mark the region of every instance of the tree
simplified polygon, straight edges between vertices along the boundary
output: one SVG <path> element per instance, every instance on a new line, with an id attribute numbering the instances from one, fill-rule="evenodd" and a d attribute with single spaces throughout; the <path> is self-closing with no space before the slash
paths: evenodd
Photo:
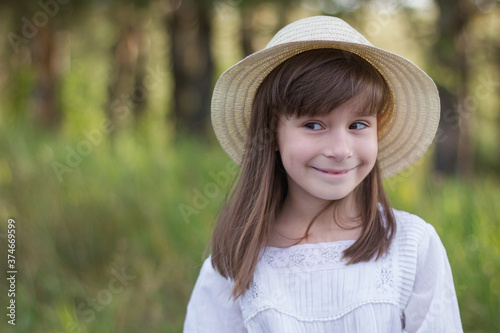
<path id="1" fill-rule="evenodd" d="M 116 0 L 110 5 L 111 10 L 110 13 L 118 28 L 118 37 L 112 49 L 112 73 L 109 85 L 109 100 L 107 110 L 107 117 L 114 124 L 113 128 L 118 128 L 118 121 L 128 117 L 130 112 L 132 112 L 137 122 L 141 117 L 148 98 L 148 91 L 144 84 L 149 49 L 146 34 L 144 30 L 144 25 L 149 7 L 149 0 Z"/>
<path id="2" fill-rule="evenodd" d="M 299 2 L 295 0 L 280 0 L 276 1 L 262 0 L 242 0 L 239 4 L 239 12 L 241 24 L 240 27 L 240 36 L 241 38 L 240 43 L 244 56 L 247 56 L 257 51 L 253 41 L 255 37 L 259 32 L 260 27 L 256 27 L 254 23 L 259 14 L 258 10 L 260 5 L 267 5 L 271 4 L 276 17 L 276 22 L 273 30 L 273 34 L 283 27 L 287 24 L 287 16 L 289 13 L 289 9 L 295 4 Z"/>
<path id="3" fill-rule="evenodd" d="M 10 0 L 0 1 L 0 8 L 12 10 L 13 14 L 14 29 L 8 33 L 7 38 L 11 47 L 13 58 L 23 54 L 27 54 L 27 61 L 23 63 L 29 65 L 33 68 L 35 80 L 30 98 L 34 107 L 33 112 L 33 117 L 36 123 L 43 127 L 52 128 L 57 127 L 62 119 L 62 112 L 60 104 L 60 97 L 61 55 L 63 51 L 62 42 L 59 37 L 68 26 L 75 12 L 79 11 L 89 0 L 51 0 L 26 2 Z"/>
<path id="4" fill-rule="evenodd" d="M 468 83 L 470 79 L 471 66 L 467 58 L 468 44 L 468 35 L 467 26 L 474 16 L 478 14 L 478 8 L 471 2 L 467 0 L 436 0 L 440 13 L 436 26 L 436 41 L 433 47 L 434 53 L 433 66 L 436 72 L 441 72 L 436 75 L 442 103 L 441 108 L 440 135 L 441 139 L 437 141 L 437 147 L 436 170 L 448 174 L 458 172 L 459 175 L 468 177 L 472 175 L 474 168 L 474 148 L 471 123 L 473 117 L 469 97 Z M 439 84 L 439 78 L 451 77 L 455 80 L 448 80 L 446 84 Z"/>
<path id="5" fill-rule="evenodd" d="M 61 50 L 57 41 L 57 37 L 60 21 L 59 14 L 65 10 L 56 2 L 49 4 L 42 2 L 36 4 L 11 1 L 1 1 L 0 6 L 11 9 L 15 18 L 13 22 L 16 26 L 14 30 L 9 32 L 7 36 L 14 58 L 27 50 L 28 57 L 35 71 L 36 80 L 32 96 L 34 108 L 33 117 L 38 124 L 45 127 L 52 127 L 57 126 L 61 119 L 58 88 L 59 88 L 60 68 L 55 60 Z"/>
<path id="6" fill-rule="evenodd" d="M 170 38 L 171 67 L 174 79 L 173 98 L 173 114 L 177 127 L 203 137 L 207 132 L 210 110 L 210 104 L 214 73 L 214 64 L 211 49 L 212 13 L 213 5 L 212 1 L 194 0 L 185 0 L 181 1 L 169 0 L 170 10 L 166 17 L 166 24 Z"/>

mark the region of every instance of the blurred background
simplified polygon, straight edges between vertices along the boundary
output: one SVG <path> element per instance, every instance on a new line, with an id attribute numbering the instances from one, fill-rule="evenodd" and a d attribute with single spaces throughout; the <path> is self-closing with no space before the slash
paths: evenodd
<path id="1" fill-rule="evenodd" d="M 375 45 L 406 57 L 424 69 L 438 84 L 443 106 L 439 131 L 431 150 L 412 167 L 384 182 L 394 207 L 416 213 L 435 226 L 449 254 L 465 332 L 500 332 L 500 110 L 500 2 L 491 0 L 254 0 L 50 0 L 30 1 L 0 0 L 0 202 L 1 332 L 181 332 L 187 303 L 199 271 L 215 219 L 237 169 L 220 148 L 211 129 L 209 110 L 212 87 L 221 73 L 244 56 L 264 47 L 276 30 L 296 19 L 318 14 L 339 16 L 359 30 Z M 7 324 L 7 230 L 8 218 L 16 220 L 16 326 Z"/>

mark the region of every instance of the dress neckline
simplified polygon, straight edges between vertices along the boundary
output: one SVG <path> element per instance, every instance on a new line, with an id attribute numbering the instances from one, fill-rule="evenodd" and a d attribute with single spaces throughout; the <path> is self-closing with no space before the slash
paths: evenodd
<path id="1" fill-rule="evenodd" d="M 270 245 L 265 246 L 265 249 L 276 250 L 274 251 L 286 250 L 290 250 L 305 248 L 305 249 L 314 248 L 321 248 L 325 247 L 350 244 L 351 246 L 357 240 L 350 240 L 344 240 L 328 241 L 324 242 L 308 243 L 304 243 L 296 244 L 285 247 L 272 246 Z"/>

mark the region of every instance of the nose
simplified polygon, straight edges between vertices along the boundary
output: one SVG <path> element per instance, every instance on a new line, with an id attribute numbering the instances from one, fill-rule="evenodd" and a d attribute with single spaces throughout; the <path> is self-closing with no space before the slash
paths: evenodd
<path id="1" fill-rule="evenodd" d="M 349 136 L 347 132 L 343 130 L 332 130 L 325 138 L 323 143 L 324 147 L 324 151 L 323 154 L 327 157 L 334 158 L 339 161 L 342 161 L 352 156 L 352 149 L 350 140 Z"/>

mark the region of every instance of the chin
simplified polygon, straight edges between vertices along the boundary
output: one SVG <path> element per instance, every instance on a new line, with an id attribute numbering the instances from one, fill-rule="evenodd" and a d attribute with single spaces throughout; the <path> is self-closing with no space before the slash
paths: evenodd
<path id="1" fill-rule="evenodd" d="M 326 201 L 334 201 L 341 200 L 345 198 L 350 194 L 348 193 L 344 194 L 340 193 L 341 194 L 334 194 L 336 195 L 329 194 L 317 196 L 317 198 Z"/>

